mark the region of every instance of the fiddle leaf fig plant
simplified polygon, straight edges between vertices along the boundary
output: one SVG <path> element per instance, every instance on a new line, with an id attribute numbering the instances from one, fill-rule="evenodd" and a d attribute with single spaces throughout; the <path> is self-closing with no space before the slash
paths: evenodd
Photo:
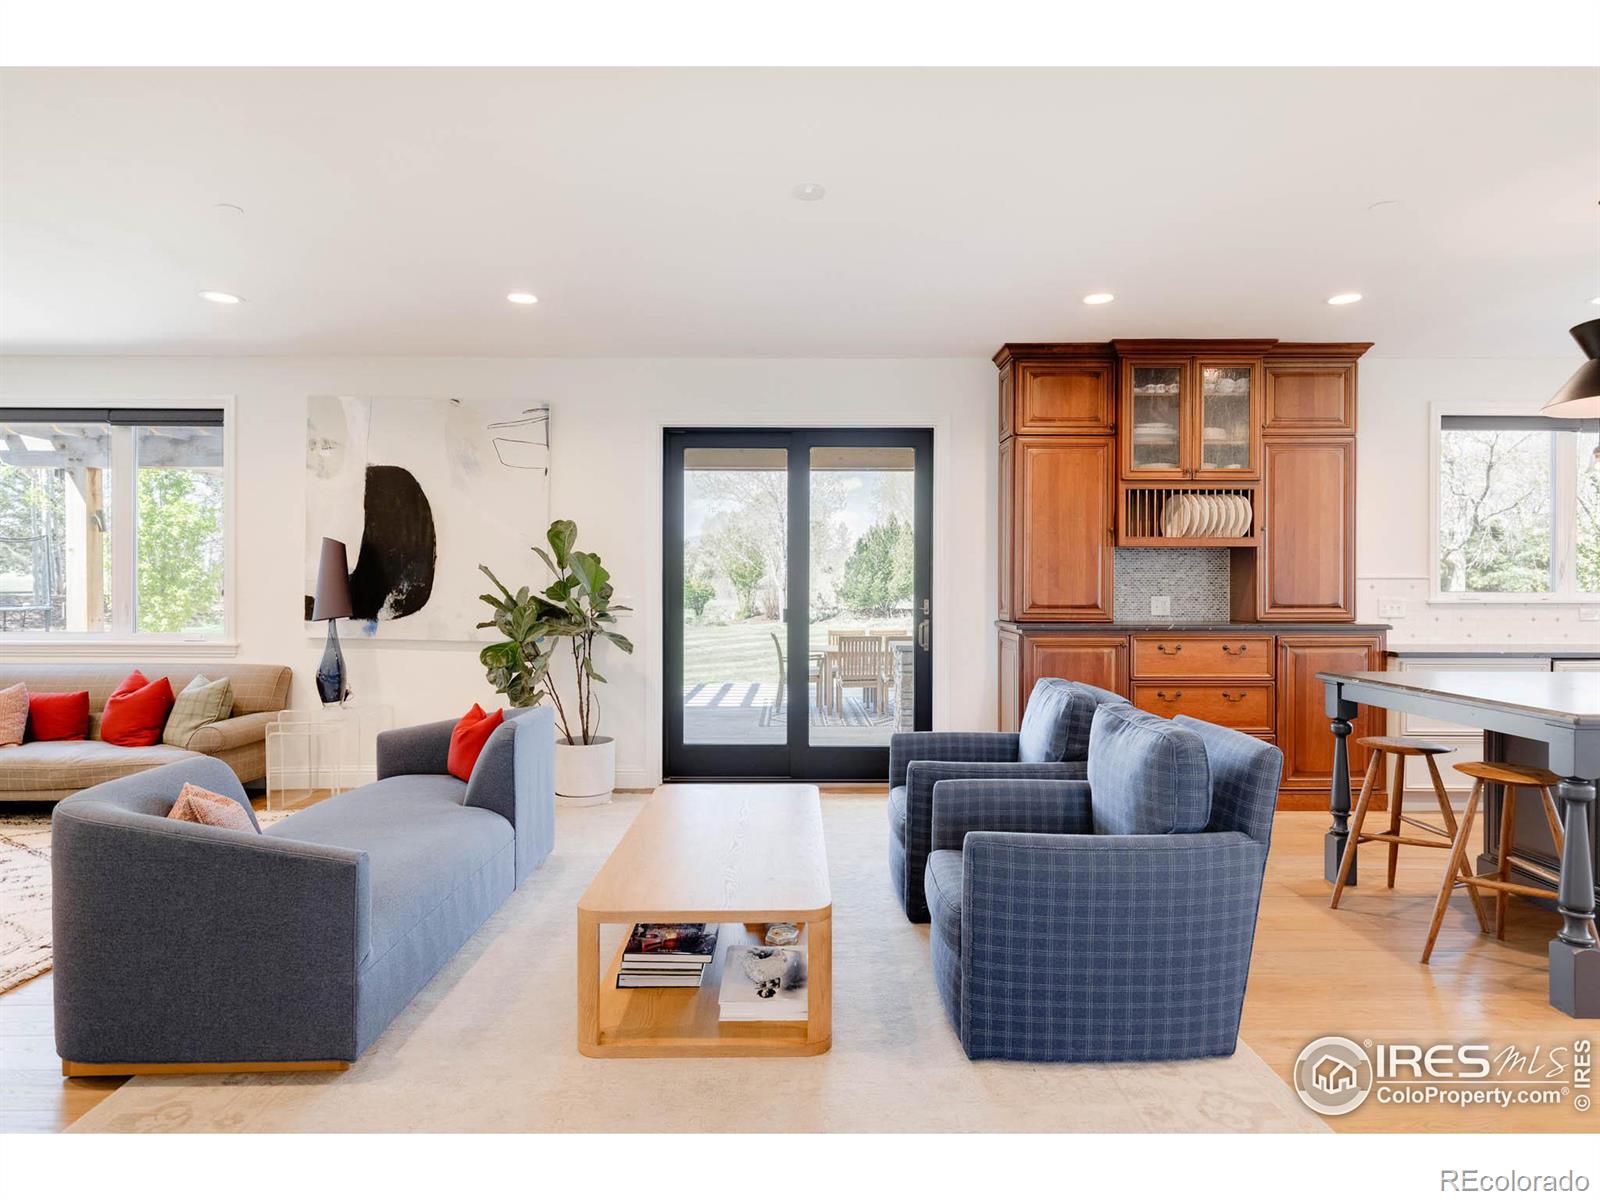
<path id="1" fill-rule="evenodd" d="M 596 639 L 604 639 L 625 653 L 633 653 L 632 641 L 613 629 L 616 613 L 631 611 L 627 606 L 613 603 L 614 589 L 600 556 L 575 549 L 578 529 L 572 520 L 553 521 L 545 537 L 550 549 L 532 547 L 556 578 L 540 593 L 523 586 L 513 593 L 484 564 L 479 567 L 499 591 L 480 596 L 493 611 L 492 619 L 478 623 L 478 628 L 494 628 L 506 639 L 484 647 L 479 655 L 489 683 L 515 706 L 537 705 L 549 697 L 564 739 L 572 745 L 591 745 L 598 733 L 600 708 L 594 685 L 607 682 L 594 665 Z M 564 642 L 572 655 L 575 686 L 571 716 L 550 676 L 552 662 Z"/>

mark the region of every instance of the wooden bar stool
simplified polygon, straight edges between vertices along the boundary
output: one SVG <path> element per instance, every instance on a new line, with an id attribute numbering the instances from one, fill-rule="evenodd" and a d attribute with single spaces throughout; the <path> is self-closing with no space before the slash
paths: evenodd
<path id="1" fill-rule="evenodd" d="M 1421 959 L 1426 965 L 1433 949 L 1454 887 L 1461 884 L 1469 889 L 1482 932 L 1490 932 L 1477 898 L 1479 888 L 1496 892 L 1495 936 L 1503 941 L 1507 906 L 1511 894 L 1555 900 L 1559 897 L 1555 887 L 1540 887 L 1513 882 L 1509 879 L 1514 843 L 1514 819 L 1516 790 L 1520 787 L 1538 790 L 1558 858 L 1563 852 L 1564 832 L 1550 788 L 1561 778 L 1544 768 L 1501 763 L 1473 762 L 1458 764 L 1455 770 L 1475 780 L 1452 850 Z M 1489 782 L 1505 785 L 1498 846 L 1498 868 L 1493 875 L 1473 875 L 1467 869 L 1467 842 L 1480 805 L 1484 785 Z"/>
<path id="2" fill-rule="evenodd" d="M 1372 751 L 1353 818 L 1351 831 L 1340 866 L 1330 906 L 1336 910 L 1353 866 L 1357 846 L 1364 842 L 1388 843 L 1387 887 L 1394 888 L 1400 845 L 1410 845 L 1449 850 L 1453 847 L 1457 832 L 1455 817 L 1434 759 L 1436 755 L 1450 752 L 1451 747 L 1404 737 L 1371 736 L 1356 739 L 1356 744 Z M 1443 822 L 1443 829 L 1403 815 L 1405 761 L 1412 757 L 1421 757 L 1427 765 Z M 1388 829 L 1379 833 L 1364 833 L 1363 828 L 1371 798 L 1381 774 L 1385 755 L 1394 759 Z M 1402 825 L 1414 827 L 1432 836 L 1420 837 L 1402 834 Z"/>

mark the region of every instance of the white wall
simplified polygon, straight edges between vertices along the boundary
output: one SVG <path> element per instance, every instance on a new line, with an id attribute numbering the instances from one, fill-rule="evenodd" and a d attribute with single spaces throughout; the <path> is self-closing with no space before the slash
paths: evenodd
<path id="1" fill-rule="evenodd" d="M 303 570 L 305 397 L 320 393 L 544 400 L 552 405 L 552 514 L 577 520 L 582 545 L 603 555 L 634 615 L 623 628 L 637 644 L 631 659 L 607 647 L 604 730 L 618 738 L 619 787 L 643 787 L 658 782 L 661 762 L 661 429 L 673 425 L 900 425 L 935 429 L 934 720 L 942 727 L 992 729 L 995 714 L 994 617 L 995 437 L 994 368 L 987 360 L 584 360 L 538 359 L 10 357 L 0 360 L 0 401 L 37 403 L 235 397 L 238 458 L 236 612 L 239 661 L 288 663 L 296 672 L 295 704 L 315 704 L 312 678 L 322 645 L 300 621 Z M 400 723 L 455 715 L 491 697 L 471 645 L 378 645 L 349 638 L 344 643 L 356 698 L 392 704 Z M 544 531 L 527 530 L 530 545 Z"/>
<path id="2" fill-rule="evenodd" d="M 285 662 L 296 670 L 296 704 L 314 703 L 311 680 L 322 644 L 300 622 L 304 514 L 303 445 L 305 396 L 328 392 L 548 400 L 553 410 L 552 513 L 577 520 L 583 543 L 602 553 L 635 613 L 628 628 L 638 651 L 606 661 L 605 729 L 617 737 L 620 786 L 649 786 L 659 778 L 661 747 L 660 481 L 662 428 L 671 425 L 928 425 L 935 432 L 935 722 L 942 728 L 993 728 L 995 710 L 994 613 L 995 444 L 994 367 L 986 360 L 639 360 L 324 358 L 171 358 L 13 357 L 0 360 L 0 400 L 18 402 L 236 397 L 238 461 L 237 626 L 240 661 Z M 1575 369 L 1575 360 L 1408 360 L 1369 358 L 1362 362 L 1358 460 L 1358 616 L 1377 621 L 1381 596 L 1405 600 L 1392 642 L 1597 643 L 1600 624 L 1580 621 L 1574 606 L 1428 604 L 1428 415 L 1434 399 L 1490 399 L 1533 412 Z M 380 645 L 346 639 L 346 650 L 358 698 L 392 703 L 400 722 L 452 715 L 489 696 L 472 647 Z"/>
<path id="3" fill-rule="evenodd" d="M 1579 366 L 1577 352 L 1563 359 L 1363 359 L 1359 367 L 1360 403 L 1358 423 L 1358 620 L 1392 623 L 1391 644 L 1460 643 L 1511 646 L 1530 644 L 1592 648 L 1600 644 L 1600 621 L 1580 621 L 1578 605 L 1532 604 L 1499 605 L 1467 601 L 1430 602 L 1430 410 L 1434 401 L 1495 403 L 1511 413 L 1536 413 Z M 1381 600 L 1401 600 L 1405 615 L 1381 616 Z"/>

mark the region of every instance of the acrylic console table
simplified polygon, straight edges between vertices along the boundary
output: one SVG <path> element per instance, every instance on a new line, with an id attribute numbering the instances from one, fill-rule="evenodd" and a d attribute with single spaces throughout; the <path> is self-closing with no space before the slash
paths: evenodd
<path id="1" fill-rule="evenodd" d="M 267 803 L 269 810 L 293 807 L 310 802 L 326 794 L 335 794 L 376 778 L 376 742 L 378 733 L 393 727 L 393 711 L 390 705 L 348 705 L 283 711 L 266 729 Z"/>

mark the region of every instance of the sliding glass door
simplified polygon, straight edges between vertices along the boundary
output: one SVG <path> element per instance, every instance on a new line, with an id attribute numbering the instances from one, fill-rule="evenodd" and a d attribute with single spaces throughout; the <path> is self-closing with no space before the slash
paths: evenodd
<path id="1" fill-rule="evenodd" d="M 887 742 L 892 732 L 930 727 L 932 431 L 899 429 L 762 430 L 668 430 L 665 443 L 665 765 L 668 778 L 882 779 L 887 773 Z"/>

